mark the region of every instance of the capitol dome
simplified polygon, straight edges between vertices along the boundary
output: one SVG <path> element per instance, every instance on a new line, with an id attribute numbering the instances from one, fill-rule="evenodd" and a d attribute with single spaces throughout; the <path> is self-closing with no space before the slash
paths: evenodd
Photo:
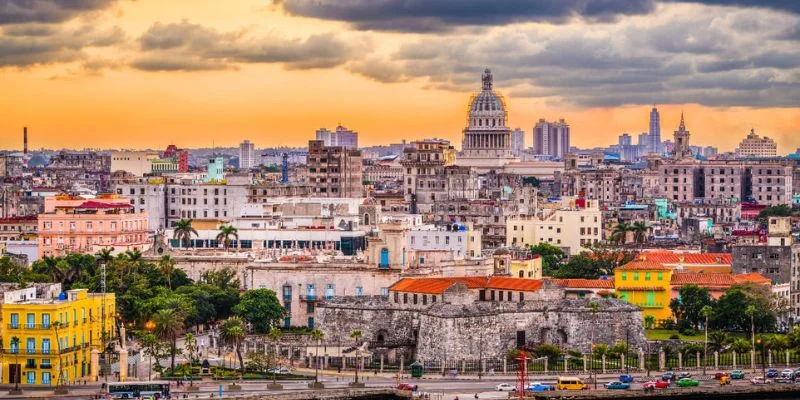
<path id="1" fill-rule="evenodd" d="M 503 97 L 492 90 L 493 76 L 492 78 L 491 70 L 487 68 L 482 76 L 482 91 L 472 96 L 469 103 L 468 125 L 470 129 L 475 129 L 479 130 L 486 129 L 495 129 L 505 127 L 507 120 L 507 114 L 505 101 Z"/>

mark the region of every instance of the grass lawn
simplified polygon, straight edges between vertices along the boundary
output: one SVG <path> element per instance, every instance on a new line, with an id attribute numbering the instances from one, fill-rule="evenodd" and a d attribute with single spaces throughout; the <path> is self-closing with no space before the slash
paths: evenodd
<path id="1" fill-rule="evenodd" d="M 680 334 L 677 330 L 653 329 L 655 330 L 645 330 L 645 335 L 648 340 L 669 340 L 672 335 L 678 335 L 681 340 L 702 341 L 705 339 L 704 332 L 700 331 L 695 335 L 689 336 Z"/>

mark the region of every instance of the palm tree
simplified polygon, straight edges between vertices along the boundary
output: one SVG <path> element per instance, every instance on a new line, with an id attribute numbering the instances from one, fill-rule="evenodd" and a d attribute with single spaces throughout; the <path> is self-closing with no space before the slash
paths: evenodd
<path id="1" fill-rule="evenodd" d="M 178 240 L 185 247 L 188 249 L 192 234 L 198 237 L 198 233 L 192 226 L 192 219 L 182 219 L 175 223 L 173 230 L 173 238 Z"/>
<path id="2" fill-rule="evenodd" d="M 751 341 L 753 351 L 755 351 L 755 334 L 754 321 L 754 317 L 757 312 L 757 308 L 752 304 L 751 304 L 747 306 L 745 310 L 745 314 L 749 316 L 751 320 Z"/>
<path id="3" fill-rule="evenodd" d="M 41 272 L 48 275 L 52 278 L 54 282 L 63 282 L 65 275 L 64 271 L 60 268 L 59 263 L 60 259 L 51 255 L 47 255 L 42 258 L 43 263 L 42 267 Z"/>
<path id="4" fill-rule="evenodd" d="M 15 368 L 16 374 L 10 378 L 14 379 L 15 386 L 15 390 L 19 391 L 19 383 L 20 379 L 21 367 L 18 362 L 19 352 L 19 346 L 20 340 L 18 336 L 13 336 L 10 340 L 10 344 L 14 354 L 15 360 Z"/>
<path id="5" fill-rule="evenodd" d="M 277 360 L 279 355 L 277 347 L 279 345 L 277 344 L 281 337 L 281 331 L 278 327 L 273 326 L 269 331 L 267 336 L 270 342 L 276 345 L 273 350 L 275 354 L 275 366 L 273 369 L 273 384 L 276 384 L 276 375 L 278 364 Z"/>
<path id="6" fill-rule="evenodd" d="M 152 317 L 155 326 L 154 333 L 162 340 L 170 341 L 171 363 L 171 368 L 174 373 L 175 367 L 175 358 L 176 354 L 177 338 L 184 326 L 185 316 L 182 311 L 176 308 L 164 308 L 156 312 Z"/>
<path id="7" fill-rule="evenodd" d="M 223 321 L 220 326 L 220 338 L 225 341 L 233 345 L 240 363 L 241 373 L 243 376 L 245 372 L 245 367 L 241 350 L 241 345 L 246 336 L 244 321 L 240 317 L 233 316 Z"/>
<path id="8" fill-rule="evenodd" d="M 636 221 L 630 228 L 634 233 L 634 240 L 636 243 L 643 244 L 647 239 L 649 228 L 645 222 L 641 221 Z"/>
<path id="9" fill-rule="evenodd" d="M 708 334 L 708 343 L 710 347 L 713 351 L 718 352 L 722 350 L 727 340 L 727 336 L 724 332 L 720 331 L 713 331 Z"/>
<path id="10" fill-rule="evenodd" d="M 170 255 L 166 254 L 161 257 L 159 261 L 159 267 L 162 273 L 167 279 L 168 287 L 171 291 L 171 278 L 176 262 Z"/>
<path id="11" fill-rule="evenodd" d="M 357 358 L 355 376 L 355 383 L 358 383 L 358 374 L 360 366 L 361 359 L 360 354 L 360 341 L 363 336 L 362 330 L 356 329 L 350 332 L 349 337 L 356 341 L 356 350 Z"/>
<path id="12" fill-rule="evenodd" d="M 96 253 L 95 254 L 96 259 L 101 263 L 106 264 L 108 264 L 113 258 L 112 250 L 109 248 L 102 248 Z"/>
<path id="13" fill-rule="evenodd" d="M 626 240 L 627 232 L 631 230 L 631 226 L 624 222 L 622 223 L 618 223 L 614 228 L 612 235 L 612 241 L 617 244 L 625 244 Z"/>
<path id="14" fill-rule="evenodd" d="M 655 323 L 655 319 L 654 315 L 648 315 L 644 317 L 645 325 L 646 329 L 654 329 Z"/>
<path id="15" fill-rule="evenodd" d="M 706 363 L 707 365 L 708 341 L 708 324 L 709 318 L 713 313 L 713 309 L 710 305 L 705 305 L 701 310 L 701 314 L 705 319 L 704 329 L 705 329 L 704 355 L 704 372 Z"/>
<path id="16" fill-rule="evenodd" d="M 184 346 L 188 355 L 189 363 L 189 372 L 191 376 L 192 365 L 193 366 L 195 362 L 195 355 L 198 350 L 197 341 L 193 333 L 187 333 L 184 337 Z M 193 386 L 193 380 L 189 378 L 190 386 Z"/>
<path id="17" fill-rule="evenodd" d="M 130 260 L 130 261 L 135 262 L 139 262 L 142 258 L 142 253 L 139 248 L 134 248 L 131 250 L 129 250 L 125 252 Z"/>
<path id="18" fill-rule="evenodd" d="M 235 238 L 238 242 L 239 237 L 238 236 L 238 229 L 230 225 L 224 225 L 219 228 L 219 232 L 216 238 L 217 243 L 222 242 L 226 252 L 229 248 L 231 243 L 231 236 Z"/>
<path id="19" fill-rule="evenodd" d="M 325 336 L 323 332 L 318 329 L 313 329 L 310 334 L 313 341 L 317 343 L 316 349 L 315 375 L 315 383 L 318 382 L 318 378 L 319 356 L 319 348 Z"/>

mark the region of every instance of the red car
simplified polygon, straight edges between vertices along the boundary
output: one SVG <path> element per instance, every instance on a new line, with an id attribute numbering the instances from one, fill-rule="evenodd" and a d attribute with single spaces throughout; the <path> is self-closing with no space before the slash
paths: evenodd
<path id="1" fill-rule="evenodd" d="M 657 381 L 652 381 L 646 382 L 642 385 L 644 389 L 652 388 L 659 389 L 663 389 L 667 388 L 672 384 L 668 381 L 659 380 Z"/>
<path id="2" fill-rule="evenodd" d="M 405 383 L 401 383 L 396 386 L 396 389 L 400 390 L 411 391 L 416 391 L 417 387 L 416 385 L 413 385 Z"/>
<path id="3" fill-rule="evenodd" d="M 716 374 L 715 372 L 714 378 L 715 380 L 719 380 L 723 378 L 721 377 L 725 377 L 729 375 L 725 372 L 717 372 Z"/>

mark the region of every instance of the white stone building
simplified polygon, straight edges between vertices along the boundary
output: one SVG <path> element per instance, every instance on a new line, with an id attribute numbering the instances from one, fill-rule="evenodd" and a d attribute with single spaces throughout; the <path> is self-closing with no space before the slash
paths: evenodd
<path id="1" fill-rule="evenodd" d="M 506 246 L 521 247 L 527 244 L 535 245 L 539 243 L 547 243 L 563 249 L 570 255 L 578 254 L 585 246 L 597 243 L 602 240 L 602 213 L 596 200 L 571 199 L 567 198 L 555 209 L 542 208 L 536 215 L 525 215 L 508 218 L 506 225 Z"/>

